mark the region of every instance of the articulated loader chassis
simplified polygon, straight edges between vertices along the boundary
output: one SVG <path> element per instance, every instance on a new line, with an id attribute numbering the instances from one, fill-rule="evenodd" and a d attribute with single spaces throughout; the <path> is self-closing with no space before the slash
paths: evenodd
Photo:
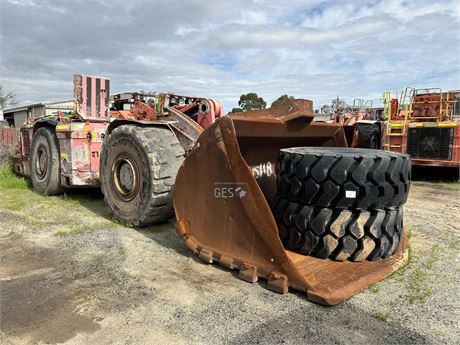
<path id="1" fill-rule="evenodd" d="M 14 172 L 30 177 L 34 189 L 42 195 L 54 195 L 62 193 L 64 188 L 87 187 L 101 187 L 107 204 L 117 219 L 130 226 L 141 226 L 165 220 L 172 215 L 172 189 L 176 174 L 184 158 L 184 154 L 191 149 L 201 132 L 222 115 L 220 104 L 214 100 L 170 94 L 121 94 L 112 96 L 111 109 L 109 99 L 109 79 L 74 75 L 74 97 L 75 111 L 68 114 L 29 120 L 20 130 L 19 149 L 13 161 Z"/>
<path id="2" fill-rule="evenodd" d="M 402 206 L 408 194 L 410 165 L 406 156 L 380 151 L 347 149 L 357 146 L 361 139 L 358 131 L 336 124 L 313 122 L 312 101 L 294 100 L 274 108 L 222 116 L 218 103 L 208 99 L 171 95 L 131 95 L 127 103 L 125 95 L 114 95 L 112 110 L 108 109 L 108 82 L 101 78 L 91 78 L 77 75 L 74 79 L 77 110 L 73 113 L 30 121 L 21 129 L 19 152 L 14 159 L 14 168 L 16 172 L 30 177 L 35 190 L 45 195 L 59 194 L 63 188 L 83 186 L 101 186 L 106 202 L 116 218 L 131 226 L 140 226 L 162 221 L 169 217 L 174 203 L 178 234 L 200 259 L 208 263 L 216 262 L 229 269 L 238 269 L 240 278 L 253 283 L 260 277 L 268 280 L 268 288 L 281 293 L 287 292 L 290 287 L 307 293 L 308 299 L 327 305 L 339 303 L 395 271 L 407 261 L 408 238 L 402 223 Z"/>

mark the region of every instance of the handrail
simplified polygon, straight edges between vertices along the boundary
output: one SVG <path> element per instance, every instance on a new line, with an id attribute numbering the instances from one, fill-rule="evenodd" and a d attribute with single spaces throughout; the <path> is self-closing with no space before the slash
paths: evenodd
<path id="1" fill-rule="evenodd" d="M 382 98 L 383 98 L 383 102 L 384 108 L 383 112 L 386 117 L 387 121 L 387 126 L 386 130 L 387 134 L 390 134 L 391 130 L 390 131 L 391 123 L 391 116 L 392 118 L 391 109 L 391 92 L 389 91 L 384 91 Z"/>
<path id="2" fill-rule="evenodd" d="M 398 133 L 405 134 L 408 123 L 412 120 L 433 120 L 440 121 L 444 118 L 451 119 L 453 110 L 451 105 L 454 101 L 449 98 L 449 92 L 446 94 L 443 93 L 441 88 L 417 88 L 408 86 L 400 93 L 399 97 L 396 91 L 396 98 L 398 101 L 398 106 L 396 110 L 396 114 L 392 114 L 391 103 L 392 99 L 392 95 L 390 91 L 383 92 L 384 113 L 387 118 L 388 125 L 386 131 L 388 135 L 394 133 L 392 129 L 392 123 L 396 121 L 401 122 L 402 126 L 398 128 Z M 414 108 L 421 104 L 439 104 L 439 111 L 433 116 L 414 116 Z M 429 94 L 439 94 L 439 99 L 437 100 L 416 101 L 415 97 L 424 93 Z M 396 115 L 396 119 L 392 115 Z"/>

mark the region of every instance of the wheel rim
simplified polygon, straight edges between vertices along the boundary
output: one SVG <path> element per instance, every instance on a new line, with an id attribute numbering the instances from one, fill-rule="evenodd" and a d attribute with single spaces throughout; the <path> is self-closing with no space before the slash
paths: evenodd
<path id="1" fill-rule="evenodd" d="M 43 180 L 46 176 L 48 169 L 48 153 L 45 146 L 41 144 L 38 148 L 37 153 L 37 158 L 35 162 L 35 170 L 37 177 L 41 180 Z"/>
<path id="2" fill-rule="evenodd" d="M 112 173 L 115 190 L 119 196 L 123 201 L 131 201 L 137 194 L 139 190 L 139 170 L 137 165 L 135 161 L 131 156 L 126 154 L 122 154 L 115 159 L 113 164 Z"/>

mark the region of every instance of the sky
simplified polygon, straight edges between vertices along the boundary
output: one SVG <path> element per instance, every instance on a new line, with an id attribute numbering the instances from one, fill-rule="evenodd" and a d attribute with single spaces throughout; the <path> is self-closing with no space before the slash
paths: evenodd
<path id="1" fill-rule="evenodd" d="M 236 106 L 241 93 L 256 92 L 269 104 L 282 94 L 313 100 L 316 109 L 338 95 L 351 103 L 354 98 L 372 99 L 377 103 L 384 90 L 400 90 L 406 86 L 439 87 L 446 89 L 460 89 L 460 1 L 392 0 L 383 1 L 249 0 L 130 0 L 97 0 L 93 1 L 73 0 L 0 0 L 0 83 L 6 90 L 15 92 L 20 104 L 72 99 L 72 74 L 77 73 L 110 77 L 112 92 L 145 90 L 211 98 L 221 101 L 227 111 Z"/>

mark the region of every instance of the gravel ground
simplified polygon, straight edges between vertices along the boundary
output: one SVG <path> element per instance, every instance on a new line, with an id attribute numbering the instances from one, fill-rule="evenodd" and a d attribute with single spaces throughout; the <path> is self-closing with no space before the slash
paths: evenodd
<path id="1" fill-rule="evenodd" d="M 458 284 L 460 280 L 459 189 L 457 184 L 441 184 L 414 182 L 405 209 L 405 223 L 411 231 L 411 260 L 408 266 L 362 293 L 335 307 L 324 307 L 307 301 L 302 293 L 276 294 L 266 289 L 266 282 L 251 284 L 235 278 L 236 273 L 213 265 L 206 265 L 197 260 L 176 235 L 173 223 L 140 230 L 129 229 L 113 222 L 104 205 L 100 194 L 95 191 L 78 192 L 66 197 L 40 197 L 26 187 L 0 187 L 0 313 L 1 321 L 0 344 L 56 343 L 75 344 L 175 344 L 190 343 L 216 344 L 225 343 L 263 344 L 267 343 L 308 344 L 460 344 L 460 306 Z"/>

